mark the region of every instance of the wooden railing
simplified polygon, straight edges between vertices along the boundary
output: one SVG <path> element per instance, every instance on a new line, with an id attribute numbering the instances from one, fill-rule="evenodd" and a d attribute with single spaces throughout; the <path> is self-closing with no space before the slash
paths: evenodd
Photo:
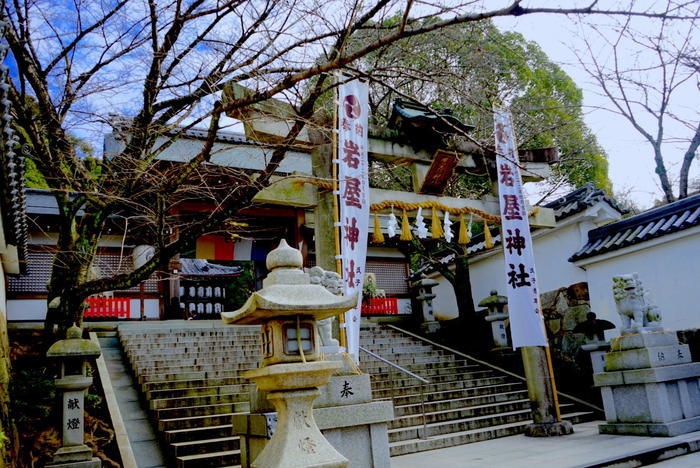
<path id="1" fill-rule="evenodd" d="M 130 298 L 118 297 L 120 298 L 108 297 L 90 297 L 86 299 L 88 306 L 84 313 L 84 318 L 130 318 Z"/>
<path id="2" fill-rule="evenodd" d="M 399 313 L 398 304 L 398 298 L 372 298 L 362 302 L 361 315 L 395 315 Z"/>

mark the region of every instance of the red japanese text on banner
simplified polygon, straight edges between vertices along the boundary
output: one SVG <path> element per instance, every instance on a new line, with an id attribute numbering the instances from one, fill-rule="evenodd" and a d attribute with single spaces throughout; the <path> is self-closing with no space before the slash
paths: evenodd
<path id="1" fill-rule="evenodd" d="M 496 109 L 494 113 L 496 148 L 496 161 L 498 177 L 500 212 L 502 218 L 501 235 L 504 251 L 508 304 L 513 348 L 528 346 L 548 346 L 537 285 L 534 257 L 526 204 L 524 198 L 513 129 L 509 113 Z"/>
<path id="2" fill-rule="evenodd" d="M 346 295 L 358 293 L 358 306 L 345 314 L 347 345 L 347 352 L 357 358 L 359 350 L 360 309 L 366 259 L 369 218 L 369 192 L 367 152 L 368 148 L 368 84 L 355 80 L 339 87 L 338 128 L 338 154 L 339 207 L 342 265 L 342 273 Z"/>

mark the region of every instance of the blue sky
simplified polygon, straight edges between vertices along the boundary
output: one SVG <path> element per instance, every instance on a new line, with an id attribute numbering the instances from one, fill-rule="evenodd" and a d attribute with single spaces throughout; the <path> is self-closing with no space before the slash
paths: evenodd
<path id="1" fill-rule="evenodd" d="M 528 39 L 537 42 L 553 61 L 559 64 L 576 82 L 583 89 L 586 120 L 608 154 L 610 167 L 609 172 L 616 191 L 629 192 L 630 197 L 642 208 L 649 208 L 654 201 L 663 197 L 654 167 L 652 147 L 632 126 L 625 118 L 602 109 L 609 106 L 607 99 L 600 95 L 597 87 L 578 62 L 572 49 L 581 49 L 584 44 L 579 34 L 590 34 L 590 29 L 581 30 L 572 19 L 561 15 L 533 15 L 516 18 L 500 18 L 495 21 L 499 28 L 513 30 L 521 33 Z M 697 105 L 700 101 L 696 78 L 680 90 L 677 96 L 678 112 L 697 125 L 698 119 Z M 677 175 L 681 158 L 687 145 L 667 145 L 665 153 L 668 160 L 668 169 L 673 175 Z M 689 130 L 669 124 L 671 134 L 689 136 Z M 700 161 L 696 159 L 691 168 L 691 179 L 700 177 Z M 640 27 L 648 27 L 650 31 L 659 26 L 652 22 L 646 22 Z M 608 20 L 604 18 L 588 20 L 602 26 Z M 645 123 L 652 128 L 651 121 Z"/>

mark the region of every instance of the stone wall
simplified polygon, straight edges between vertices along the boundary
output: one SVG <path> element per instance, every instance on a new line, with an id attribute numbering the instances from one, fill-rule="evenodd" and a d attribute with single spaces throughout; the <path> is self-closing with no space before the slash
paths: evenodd
<path id="1" fill-rule="evenodd" d="M 569 286 L 546 292 L 541 294 L 541 304 L 544 315 L 551 347 L 554 354 L 561 359 L 574 361 L 580 350 L 580 346 L 586 342 L 584 334 L 572 333 L 575 327 L 586 320 L 587 314 L 591 311 L 587 283 L 581 282 Z"/>
<path id="2" fill-rule="evenodd" d="M 4 462 L 9 463 L 7 450 L 9 442 L 5 438 L 10 436 L 9 403 L 9 389 L 10 369 L 9 346 L 6 315 L 6 301 L 5 280 L 2 265 L 0 265 L 0 429 L 4 436 L 0 442 L 0 465 Z"/>
<path id="3" fill-rule="evenodd" d="M 678 338 L 680 343 L 689 345 L 690 350 L 693 363 L 694 362 L 700 362 L 700 329 L 694 328 L 695 329 L 678 330 L 677 332 Z"/>
<path id="4" fill-rule="evenodd" d="M 591 310 L 587 283 L 581 282 L 541 294 L 541 303 L 545 319 L 558 390 L 569 392 L 592 402 L 599 402 L 599 393 L 593 386 L 592 374 L 593 374 L 589 353 L 580 348 L 587 340 L 584 334 L 572 332 L 575 327 L 586 320 L 586 316 Z"/>

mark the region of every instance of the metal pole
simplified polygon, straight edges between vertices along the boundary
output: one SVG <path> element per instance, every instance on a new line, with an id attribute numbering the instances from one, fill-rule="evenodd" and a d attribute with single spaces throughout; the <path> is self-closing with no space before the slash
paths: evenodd
<path id="1" fill-rule="evenodd" d="M 420 382 L 421 405 L 422 417 L 423 429 L 421 437 L 421 439 L 425 439 L 424 440 L 428 438 L 426 424 L 425 400 L 424 393 L 424 382 Z"/>
<path id="2" fill-rule="evenodd" d="M 342 277 L 343 276 L 342 265 L 340 257 L 340 236 L 339 227 L 335 224 L 339 222 L 339 205 L 337 192 L 338 190 L 338 166 L 335 162 L 338 157 L 338 140 L 337 136 L 338 124 L 338 89 L 336 85 L 334 89 L 333 122 L 333 130 L 331 134 L 332 158 L 332 201 L 333 229 L 334 239 L 336 272 Z M 340 325 L 339 332 L 339 344 L 347 349 L 347 334 L 344 326 L 345 322 L 345 314 L 339 314 L 338 319 Z M 332 79 L 338 84 L 335 75 Z"/>

